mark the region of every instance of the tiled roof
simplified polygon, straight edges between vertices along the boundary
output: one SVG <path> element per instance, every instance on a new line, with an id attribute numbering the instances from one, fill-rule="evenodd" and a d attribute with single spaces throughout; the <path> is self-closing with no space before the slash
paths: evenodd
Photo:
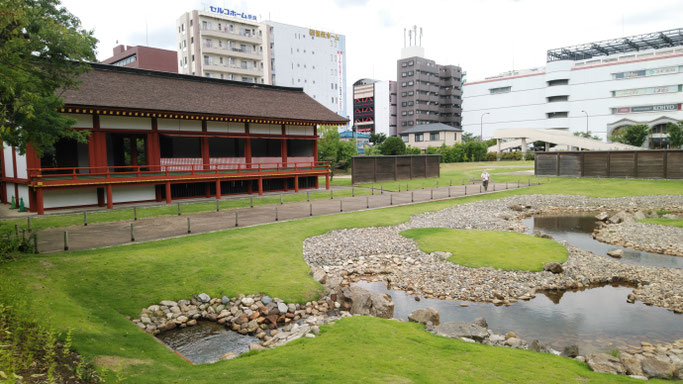
<path id="1" fill-rule="evenodd" d="M 453 127 L 442 123 L 434 123 L 430 124 L 426 124 L 418 125 L 400 132 L 400 135 L 415 133 L 440 132 L 445 131 L 462 132 L 462 129 Z"/>
<path id="2" fill-rule="evenodd" d="M 212 114 L 238 117 L 293 120 L 335 125 L 346 124 L 348 120 L 331 111 L 303 92 L 303 88 L 294 88 L 264 85 L 216 79 L 100 64 L 91 64 L 94 70 L 82 75 L 79 89 L 66 91 L 62 96 L 67 106 L 80 106 L 166 112 Z"/>

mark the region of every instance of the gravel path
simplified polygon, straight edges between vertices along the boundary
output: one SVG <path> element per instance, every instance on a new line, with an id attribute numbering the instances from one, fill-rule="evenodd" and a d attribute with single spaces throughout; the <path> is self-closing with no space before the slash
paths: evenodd
<path id="1" fill-rule="evenodd" d="M 683 196 L 646 196 L 610 199 L 555 195 L 523 195 L 488 201 L 483 201 L 451 207 L 440 211 L 415 215 L 406 223 L 390 227 L 337 230 L 304 241 L 304 258 L 309 265 L 324 268 L 329 275 L 343 279 L 344 285 L 359 279 L 386 281 L 392 288 L 422 295 L 428 298 L 489 302 L 504 304 L 534 297 L 537 290 L 563 290 L 616 282 L 629 284 L 636 287 L 627 300 L 637 300 L 681 313 L 683 309 L 683 270 L 627 265 L 567 245 L 569 256 L 562 273 L 511 271 L 503 271 L 490 268 L 468 268 L 445 261 L 437 254 L 426 254 L 420 251 L 412 240 L 398 235 L 401 231 L 412 228 L 436 227 L 524 232 L 526 228 L 521 223 L 521 219 L 532 214 L 566 212 L 594 212 L 606 210 L 643 209 L 663 209 L 683 211 Z"/>

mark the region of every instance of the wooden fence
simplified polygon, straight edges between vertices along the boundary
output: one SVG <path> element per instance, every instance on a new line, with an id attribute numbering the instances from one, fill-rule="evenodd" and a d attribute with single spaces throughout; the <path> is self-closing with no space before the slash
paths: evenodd
<path id="1" fill-rule="evenodd" d="M 434 155 L 407 155 L 385 156 L 354 156 L 352 162 L 352 183 L 361 183 L 394 180 L 400 180 L 417 178 L 440 177 L 440 155 L 436 154 Z"/>
<path id="2" fill-rule="evenodd" d="M 591 151 L 569 152 L 535 152 L 535 176 L 599 177 L 665 178 L 670 179 L 683 179 L 683 150 L 644 150 L 640 151 Z"/>

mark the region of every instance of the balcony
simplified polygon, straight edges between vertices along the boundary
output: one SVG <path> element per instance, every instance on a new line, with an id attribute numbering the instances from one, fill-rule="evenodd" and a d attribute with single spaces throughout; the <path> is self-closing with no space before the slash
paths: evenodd
<path id="1" fill-rule="evenodd" d="M 240 66 L 236 65 L 224 64 L 211 63 L 209 64 L 203 64 L 204 70 L 205 70 L 244 75 L 253 76 L 263 76 L 263 70 L 259 68 L 244 68 Z"/>
<path id="2" fill-rule="evenodd" d="M 203 36 L 211 36 L 219 38 L 222 38 L 239 41 L 246 42 L 254 44 L 262 44 L 262 37 L 256 36 L 249 34 L 241 34 L 238 32 L 232 32 L 225 30 L 220 30 L 211 28 L 202 28 L 201 31 Z"/>
<path id="3" fill-rule="evenodd" d="M 262 60 L 262 55 L 249 49 L 244 50 L 240 48 L 231 47 L 223 47 L 211 46 L 203 45 L 203 53 L 210 53 L 219 55 L 255 60 Z"/>

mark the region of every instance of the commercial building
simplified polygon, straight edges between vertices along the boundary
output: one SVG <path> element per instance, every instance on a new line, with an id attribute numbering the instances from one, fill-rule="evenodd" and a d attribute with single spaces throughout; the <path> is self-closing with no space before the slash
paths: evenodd
<path id="1" fill-rule="evenodd" d="M 177 52 L 158 48 L 143 46 L 129 46 L 119 45 L 113 48 L 113 56 L 102 61 L 105 64 L 162 71 L 169 72 L 178 72 L 177 56 Z"/>
<path id="2" fill-rule="evenodd" d="M 359 154 L 365 154 L 365 146 L 370 145 L 370 140 L 369 142 L 370 135 L 366 134 L 355 132 L 351 130 L 347 130 L 340 133 L 340 141 L 354 142 L 354 143 Z"/>
<path id="3" fill-rule="evenodd" d="M 343 117 L 347 117 L 346 94 L 346 40 L 344 35 L 304 27 L 300 27 L 271 21 L 264 22 L 267 33 L 270 79 L 271 84 L 285 86 L 302 87 L 304 92 L 329 109 Z"/>
<path id="4" fill-rule="evenodd" d="M 461 128 L 462 98 L 462 68 L 452 65 L 438 65 L 432 60 L 426 59 L 421 44 L 422 29 L 418 43 L 417 29 L 415 26 L 413 31 L 409 31 L 410 43 L 401 50 L 401 58 L 397 62 L 397 135 L 414 126 L 424 124 L 441 123 L 457 128 Z"/>
<path id="5" fill-rule="evenodd" d="M 666 147 L 666 123 L 683 120 L 681 105 L 683 100 L 683 28 L 548 50 L 546 67 L 508 72 L 479 81 L 468 82 L 464 85 L 463 112 L 463 129 L 489 139 L 494 131 L 514 128 L 567 130 L 573 132 L 591 132 L 603 137 L 633 124 L 645 124 L 651 127 L 652 133 L 648 145 L 655 148 Z"/>
<path id="6" fill-rule="evenodd" d="M 162 201 L 190 197 L 222 195 L 318 187 L 318 176 L 329 176 L 328 164 L 317 159 L 317 125 L 345 125 L 348 121 L 329 110 L 304 93 L 302 89 L 253 84 L 92 63 L 93 70 L 81 76 L 79 89 L 66 91 L 62 96 L 66 104 L 60 111 L 76 121 L 74 129 L 90 131 L 88 144 L 66 139 L 56 142 L 55 151 L 38 158 L 30 146 L 22 156 L 13 148 L 0 144 L 0 180 L 2 202 L 22 198 L 30 210 L 41 214 L 47 209 L 81 206 L 106 206 L 111 209 L 114 204 L 147 201 Z"/>
<path id="7" fill-rule="evenodd" d="M 178 73 L 261 84 L 270 84 L 270 77 L 268 62 L 267 36 L 263 24 L 257 22 L 257 16 L 243 12 L 214 6 L 208 6 L 206 11 L 193 11 L 184 13 L 176 22 L 178 47 Z"/>
<path id="8" fill-rule="evenodd" d="M 356 127 L 356 131 L 368 135 L 375 133 L 379 134 L 382 133 L 388 136 L 396 136 L 397 112 L 396 104 L 397 100 L 396 89 L 396 82 L 392 81 L 382 81 L 370 79 L 362 79 L 357 81 L 353 85 L 353 123 Z"/>
<path id="9" fill-rule="evenodd" d="M 431 124 L 423 124 L 404 130 L 400 135 L 406 145 L 418 148 L 424 151 L 429 147 L 439 147 L 443 145 L 450 146 L 462 142 L 462 129 L 449 126 L 442 123 L 433 123 Z"/>

